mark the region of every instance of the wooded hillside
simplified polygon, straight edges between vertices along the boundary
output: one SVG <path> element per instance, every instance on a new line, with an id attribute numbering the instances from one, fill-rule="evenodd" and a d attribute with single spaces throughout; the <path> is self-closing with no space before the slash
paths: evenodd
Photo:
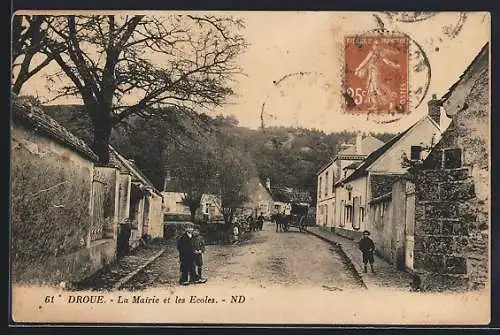
<path id="1" fill-rule="evenodd" d="M 222 116 L 210 117 L 206 115 L 199 115 L 192 112 L 171 110 L 165 111 L 162 116 L 149 119 L 136 117 L 112 132 L 111 144 L 127 158 L 133 159 L 159 190 L 163 188 L 165 170 L 169 167 L 169 162 L 178 150 L 188 151 L 193 147 L 215 147 L 222 138 L 232 146 L 248 155 L 253 163 L 257 175 L 263 183 L 269 177 L 272 184 L 298 188 L 308 190 L 314 200 L 316 197 L 316 171 L 325 163 L 336 154 L 340 144 L 354 139 L 355 133 L 345 131 L 327 134 L 321 130 L 289 127 L 276 127 L 255 130 L 239 126 L 236 116 Z M 88 143 L 92 142 L 92 128 L 87 116 L 82 112 L 83 106 L 71 105 L 43 106 L 46 112 Z M 396 134 L 378 133 L 373 135 L 385 142 Z"/>

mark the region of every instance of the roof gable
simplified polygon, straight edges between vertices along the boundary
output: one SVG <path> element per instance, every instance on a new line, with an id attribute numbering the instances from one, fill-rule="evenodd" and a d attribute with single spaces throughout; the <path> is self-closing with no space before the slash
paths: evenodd
<path id="1" fill-rule="evenodd" d="M 317 175 L 321 174 L 324 170 L 331 166 L 336 160 L 344 158 L 344 156 L 350 156 L 349 159 L 354 159 L 361 160 L 372 152 L 379 148 L 381 146 L 385 143 L 372 135 L 368 135 L 362 139 L 361 144 L 361 154 L 357 153 L 355 149 L 355 144 L 349 144 L 349 147 L 341 151 L 336 155 L 334 159 L 331 159 L 320 167 L 315 174 Z M 350 139 L 350 143 L 356 138 L 354 137 Z M 351 157 L 355 155 L 357 157 Z"/>
<path id="2" fill-rule="evenodd" d="M 152 183 L 142 172 L 137 166 L 136 164 L 128 160 L 124 157 L 115 149 L 109 144 L 110 154 L 110 164 L 111 164 L 119 168 L 123 172 L 131 174 L 136 180 L 140 181 L 151 188 L 157 193 L 159 194 L 162 193 L 158 191 Z"/>
<path id="3" fill-rule="evenodd" d="M 431 119 L 427 114 L 407 129 L 394 137 L 386 143 L 370 154 L 364 160 L 355 171 L 344 179 L 336 183 L 342 183 L 350 181 L 358 178 L 363 176 L 367 174 L 370 167 L 374 164 L 386 153 L 392 148 L 406 136 L 414 129 L 419 125 L 425 122 L 429 122 L 433 126 L 440 132 L 439 126 L 434 122 L 433 123 Z"/>

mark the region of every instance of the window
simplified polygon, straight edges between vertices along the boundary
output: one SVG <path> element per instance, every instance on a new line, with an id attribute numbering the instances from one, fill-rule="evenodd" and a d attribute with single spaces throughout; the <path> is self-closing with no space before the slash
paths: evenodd
<path id="1" fill-rule="evenodd" d="M 207 203 L 205 205 L 205 213 L 208 214 L 209 214 L 209 209 L 210 205 L 211 204 Z"/>
<path id="2" fill-rule="evenodd" d="M 461 149 L 447 149 L 445 150 L 444 151 L 444 168 L 447 169 L 460 168 L 461 166 Z"/>
<path id="3" fill-rule="evenodd" d="M 345 225 L 345 213 L 344 200 L 341 200 L 340 209 L 341 209 L 341 213 L 338 214 L 341 214 L 340 220 L 339 227 L 344 227 Z"/>
<path id="4" fill-rule="evenodd" d="M 331 182 L 332 190 L 332 194 L 334 193 L 335 187 L 335 174 L 332 170 L 332 184 Z"/>
<path id="5" fill-rule="evenodd" d="M 364 222 L 365 214 L 365 209 L 364 207 L 360 207 L 360 222 Z"/>
<path id="6" fill-rule="evenodd" d="M 322 184 L 322 177 L 320 177 L 319 180 L 319 184 L 318 197 L 321 198 Z"/>
<path id="7" fill-rule="evenodd" d="M 352 196 L 352 194 L 350 190 L 348 193 L 348 200 L 351 200 Z"/>
<path id="8" fill-rule="evenodd" d="M 349 205 L 345 207 L 346 211 L 346 221 L 347 223 L 351 223 L 352 225 L 353 213 L 353 207 Z"/>
<path id="9" fill-rule="evenodd" d="M 411 156 L 410 154 L 411 160 L 419 160 L 421 159 L 421 155 L 422 147 L 420 146 L 411 146 Z"/>
<path id="10" fill-rule="evenodd" d="M 328 183 L 329 185 L 328 180 L 329 174 L 330 173 L 326 172 L 325 177 L 325 197 L 329 196 L 328 195 Z"/>

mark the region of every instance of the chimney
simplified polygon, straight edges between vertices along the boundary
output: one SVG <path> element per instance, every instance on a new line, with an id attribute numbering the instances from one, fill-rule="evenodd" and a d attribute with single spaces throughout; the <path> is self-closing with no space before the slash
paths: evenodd
<path id="1" fill-rule="evenodd" d="M 266 187 L 269 191 L 271 187 L 270 181 L 270 178 L 267 178 L 266 181 Z"/>
<path id="2" fill-rule="evenodd" d="M 428 114 L 440 127 L 441 112 L 441 108 L 440 110 L 441 105 L 441 101 L 437 99 L 436 94 L 433 94 L 431 100 L 429 100 L 428 105 Z"/>
<path id="3" fill-rule="evenodd" d="M 362 143 L 362 133 L 359 131 L 357 134 L 356 138 L 356 142 L 355 146 L 356 154 L 360 155 L 361 153 L 362 155 L 361 141 Z"/>

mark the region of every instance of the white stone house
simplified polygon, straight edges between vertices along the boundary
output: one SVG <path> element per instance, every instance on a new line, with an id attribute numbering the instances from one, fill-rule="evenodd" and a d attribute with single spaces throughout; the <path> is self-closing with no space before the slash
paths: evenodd
<path id="1" fill-rule="evenodd" d="M 368 155 L 361 163 L 348 172 L 334 185 L 335 203 L 333 218 L 333 226 L 336 233 L 351 238 L 357 238 L 367 226 L 370 215 L 375 215 L 369 205 L 372 200 L 389 192 L 394 182 L 400 178 L 407 170 L 402 164 L 403 157 L 413 160 L 425 159 L 431 149 L 440 139 L 443 132 L 449 125 L 449 118 L 443 117 L 440 113 L 436 114 L 434 109 L 430 108 L 427 114 L 411 126 Z M 384 208 L 377 210 L 378 215 L 384 215 Z"/>
<path id="2" fill-rule="evenodd" d="M 370 135 L 365 135 L 358 133 L 353 144 L 342 144 L 340 152 L 332 159 L 321 167 L 317 173 L 317 195 L 316 224 L 320 226 L 333 227 L 334 223 L 335 193 L 335 183 L 352 171 L 372 152 L 384 144 L 382 141 Z"/>

